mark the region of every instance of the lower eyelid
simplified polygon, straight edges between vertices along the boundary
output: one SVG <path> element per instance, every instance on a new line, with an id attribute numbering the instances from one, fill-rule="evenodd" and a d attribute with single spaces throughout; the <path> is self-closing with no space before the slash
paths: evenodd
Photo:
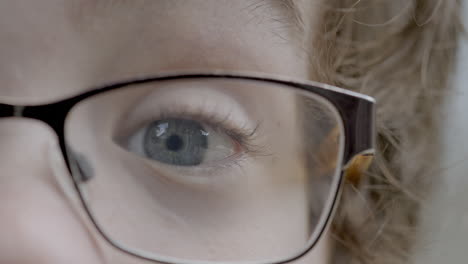
<path id="1" fill-rule="evenodd" d="M 198 186 L 199 187 L 207 187 L 217 183 L 226 183 L 226 181 L 239 181 L 239 177 L 244 177 L 243 168 L 248 160 L 248 158 L 245 153 L 241 153 L 233 157 L 226 158 L 223 163 L 219 163 L 213 166 L 203 166 L 195 168 L 186 168 L 168 165 L 166 164 L 157 164 L 151 161 L 144 159 L 140 159 L 146 166 L 149 169 L 147 173 L 152 173 L 152 176 L 160 177 L 167 181 L 192 187 Z"/>
<path id="2" fill-rule="evenodd" d="M 248 141 L 250 139 L 243 138 L 241 143 L 239 140 L 238 136 L 234 137 L 229 134 L 232 134 L 224 131 L 219 131 L 221 128 L 215 133 L 221 133 L 231 145 L 227 145 L 227 148 L 232 147 L 232 153 L 227 154 L 228 149 L 222 155 L 214 154 L 219 156 L 222 158 L 216 160 L 212 159 L 204 162 L 200 165 L 190 166 L 185 167 L 185 166 L 172 165 L 158 160 L 150 159 L 146 154 L 142 146 L 143 146 L 147 126 L 144 126 L 135 132 L 134 135 L 119 139 L 117 143 L 126 150 L 139 156 L 145 158 L 146 162 L 151 163 L 150 166 L 158 170 L 164 170 L 193 177 L 201 175 L 213 175 L 223 170 L 225 171 L 234 167 L 238 167 L 251 153 L 255 153 L 252 149 L 252 142 Z M 212 145 L 210 150 L 206 151 L 209 153 L 213 153 L 215 145 Z M 205 123 L 204 126 L 208 126 Z"/>
<path id="3" fill-rule="evenodd" d="M 202 124 L 206 131 L 212 131 L 216 133 L 220 134 L 221 137 L 226 137 L 230 144 L 232 145 L 234 154 L 242 152 L 252 152 L 252 146 L 253 146 L 251 137 L 253 136 L 253 132 L 240 132 L 226 131 L 225 125 L 221 124 L 212 125 L 204 123 L 207 121 L 199 120 L 195 120 Z M 139 143 L 144 141 L 145 133 L 144 129 L 148 127 L 148 124 L 136 130 L 136 132 L 130 133 L 127 135 L 122 135 L 115 140 L 121 145 L 124 146 L 138 154 L 143 155 L 145 151 L 139 145 Z M 193 120 L 191 117 L 187 118 L 185 114 L 183 117 L 185 119 Z M 179 119 L 177 116 L 172 118 L 167 118 L 168 119 Z M 164 120 L 166 118 L 158 119 L 156 120 Z M 213 126 L 217 126 L 214 129 Z"/>

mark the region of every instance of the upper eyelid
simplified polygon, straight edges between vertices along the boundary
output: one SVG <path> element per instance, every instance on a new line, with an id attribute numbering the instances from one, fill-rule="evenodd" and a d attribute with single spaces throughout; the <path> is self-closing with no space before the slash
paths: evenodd
<path id="1" fill-rule="evenodd" d="M 122 145 L 126 145 L 126 139 L 133 133 L 141 129 L 153 121 L 157 120 L 173 118 L 183 118 L 194 119 L 211 127 L 231 137 L 242 146 L 243 151 L 252 155 L 264 154 L 263 148 L 253 142 L 256 141 L 258 129 L 260 125 L 258 121 L 252 118 L 252 113 L 248 114 L 244 104 L 250 104 L 251 102 L 236 98 L 237 90 L 230 88 L 226 91 L 221 90 L 215 85 L 201 85 L 201 90 L 195 86 L 187 88 L 176 85 L 173 87 L 164 85 L 162 88 L 154 87 L 143 88 L 142 92 L 138 92 L 137 98 L 124 107 L 124 114 L 116 120 L 116 126 L 121 127 L 114 130 L 113 139 Z"/>
<path id="2" fill-rule="evenodd" d="M 264 155 L 266 154 L 262 151 L 263 147 L 254 143 L 254 142 L 258 136 L 259 127 L 262 125 L 260 121 L 253 129 L 244 127 L 240 124 L 232 124 L 227 117 L 223 117 L 214 112 L 209 113 L 201 111 L 192 111 L 180 109 L 178 110 L 169 110 L 163 111 L 153 116 L 147 121 L 131 130 L 137 131 L 147 125 L 152 121 L 159 120 L 180 118 L 194 120 L 209 126 L 216 131 L 224 133 L 242 145 L 244 152 L 257 155 Z M 120 141 L 129 136 L 128 132 L 120 137 Z"/>
<path id="3" fill-rule="evenodd" d="M 242 103 L 234 99 L 234 96 L 214 89 L 181 88 L 169 87 L 171 89 L 165 89 L 161 90 L 157 88 L 153 90 L 150 88 L 149 92 L 142 93 L 139 98 L 126 107 L 125 114 L 120 118 L 122 123 L 127 122 L 132 123 L 133 119 L 140 123 L 124 130 L 134 129 L 135 126 L 141 126 L 145 123 L 149 122 L 153 119 L 166 117 L 186 115 L 194 118 L 198 117 L 208 121 L 210 119 L 215 120 L 219 123 L 221 120 L 225 124 L 232 124 L 228 127 L 239 132 L 251 131 L 257 126 L 257 122 Z M 206 97 L 208 91 L 210 96 Z"/>

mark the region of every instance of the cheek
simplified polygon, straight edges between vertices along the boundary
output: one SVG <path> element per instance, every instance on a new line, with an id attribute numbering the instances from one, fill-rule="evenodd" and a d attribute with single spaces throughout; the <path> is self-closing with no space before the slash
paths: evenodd
<path id="1" fill-rule="evenodd" d="M 204 259 L 207 255 L 214 259 L 223 259 L 227 257 L 233 259 L 267 257 L 280 252 L 281 256 L 290 255 L 304 246 L 308 239 L 307 204 L 303 181 L 297 170 L 287 170 L 283 161 L 274 166 L 258 166 L 244 167 L 242 174 L 233 175 L 233 180 L 221 180 L 209 185 L 176 182 L 159 175 L 153 171 L 141 168 L 142 163 L 136 162 L 133 156 L 126 161 L 95 167 L 96 176 L 83 186 L 89 206 L 102 230 L 108 234 L 110 238 L 133 248 L 137 248 L 167 256 Z M 287 180 L 283 179 L 293 175 L 298 178 Z M 265 165 L 271 164 L 266 161 Z"/>

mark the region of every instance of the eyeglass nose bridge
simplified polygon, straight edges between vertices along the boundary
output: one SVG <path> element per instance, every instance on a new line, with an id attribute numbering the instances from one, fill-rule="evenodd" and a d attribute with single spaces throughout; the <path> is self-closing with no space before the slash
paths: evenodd
<path id="1" fill-rule="evenodd" d="M 64 130 L 65 120 L 71 108 L 78 102 L 77 98 L 72 98 L 70 99 L 46 105 L 29 106 L 19 105 L 0 104 L 0 118 L 16 117 L 27 118 L 42 121 L 51 127 L 55 132 L 58 138 L 60 148 L 64 157 L 67 157 L 66 152 L 66 145 L 64 135 Z M 71 174 L 71 167 L 68 159 L 65 159 L 66 166 Z"/>
<path id="2" fill-rule="evenodd" d="M 15 116 L 15 107 L 13 106 L 4 104 L 0 104 L 0 118 L 5 117 L 10 117 Z"/>

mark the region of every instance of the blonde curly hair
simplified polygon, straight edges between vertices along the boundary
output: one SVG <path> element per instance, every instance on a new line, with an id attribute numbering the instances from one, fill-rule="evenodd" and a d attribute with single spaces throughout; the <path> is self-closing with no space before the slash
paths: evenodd
<path id="1" fill-rule="evenodd" d="M 450 76 L 453 67 L 458 33 L 461 31 L 460 2 L 455 0 L 327 0 L 321 3 L 325 10 L 321 25 L 321 34 L 315 37 L 314 43 L 320 50 L 312 62 L 321 63 L 313 69 L 321 69 L 311 75 L 325 82 L 374 96 L 378 101 L 377 114 L 378 148 L 375 162 L 368 174 L 364 176 L 359 184 L 347 184 L 332 229 L 336 245 L 332 263 L 394 264 L 410 262 L 412 249 L 418 236 L 419 217 L 420 209 L 437 180 L 437 171 L 439 167 L 439 137 L 440 127 L 437 113 L 443 97 L 450 85 Z"/>

